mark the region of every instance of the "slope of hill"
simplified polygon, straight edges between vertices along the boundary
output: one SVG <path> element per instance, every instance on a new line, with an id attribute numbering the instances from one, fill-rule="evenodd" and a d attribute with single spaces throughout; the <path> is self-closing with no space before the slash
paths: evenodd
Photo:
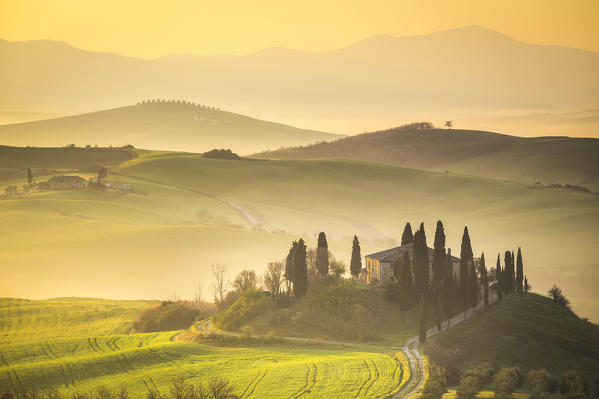
<path id="1" fill-rule="evenodd" d="M 449 170 L 453 172 L 466 173 L 495 178 L 522 181 L 530 184 L 540 181 L 544 183 L 581 184 L 599 190 L 599 139 L 559 137 L 524 138 L 482 131 L 433 129 L 424 131 L 398 128 L 353 136 L 326 143 L 319 143 L 304 147 L 288 148 L 256 154 L 258 158 L 294 158 L 298 159 L 321 158 L 339 158 L 375 162 L 380 162 L 415 168 L 434 170 Z"/>
<path id="2" fill-rule="evenodd" d="M 599 326 L 581 319 L 568 309 L 553 302 L 548 298 L 533 294 L 523 294 L 509 297 L 482 314 L 458 325 L 431 339 L 452 350 L 461 364 L 466 366 L 483 362 L 487 362 L 495 366 L 518 366 L 525 372 L 534 369 L 544 368 L 558 376 L 571 367 L 579 366 L 593 377 L 599 370 Z"/>
<path id="3" fill-rule="evenodd" d="M 135 102 L 142 98 L 184 98 L 213 104 L 271 120 L 355 132 L 375 126 L 388 125 L 397 121 L 419 118 L 463 118 L 484 110 L 529 109 L 582 109 L 599 105 L 599 80 L 595 71 L 599 69 L 599 53 L 563 47 L 527 44 L 490 30 L 473 26 L 418 36 L 393 37 L 381 35 L 369 38 L 342 49 L 321 53 L 311 53 L 281 49 L 270 49 L 242 56 L 222 55 L 205 56 L 175 55 L 146 60 L 76 49 L 65 43 L 49 41 L 14 42 L 0 41 L 0 90 L 4 95 L 2 109 L 59 112 L 82 112 Z"/>
<path id="4" fill-rule="evenodd" d="M 233 113 L 207 108 L 194 104 L 178 102 L 154 102 L 61 118 L 0 126 L 0 143 L 11 145 L 57 146 L 72 143 L 80 145 L 97 144 L 101 146 L 133 144 L 137 147 L 201 152 L 216 148 L 230 148 L 236 152 L 247 153 L 288 145 L 306 144 L 324 140 L 331 140 L 342 136 L 321 132 L 299 129 L 276 123 L 264 121 Z"/>

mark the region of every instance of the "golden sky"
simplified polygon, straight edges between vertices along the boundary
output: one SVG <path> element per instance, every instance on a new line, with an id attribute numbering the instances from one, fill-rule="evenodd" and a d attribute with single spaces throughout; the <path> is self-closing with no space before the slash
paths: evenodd
<path id="1" fill-rule="evenodd" d="M 9 40 L 50 39 L 66 41 L 77 47 L 91 50 L 114 52 L 137 57 L 150 58 L 170 53 L 189 53 L 206 54 L 223 53 L 242 54 L 273 46 L 280 46 L 310 51 L 325 51 L 341 47 L 375 34 L 387 34 L 395 36 L 426 33 L 469 25 L 480 25 L 506 34 L 523 41 L 540 44 L 564 45 L 599 52 L 599 0 L 398 0 L 394 1 L 374 0 L 361 1 L 349 0 L 171 0 L 167 1 L 137 0 L 0 0 L 0 37 Z"/>

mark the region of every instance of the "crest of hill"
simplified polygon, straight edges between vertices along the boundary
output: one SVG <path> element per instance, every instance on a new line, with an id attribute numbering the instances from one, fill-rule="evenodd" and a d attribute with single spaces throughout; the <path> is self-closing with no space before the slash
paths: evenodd
<path id="1" fill-rule="evenodd" d="M 96 144 L 101 146 L 133 144 L 137 147 L 156 149 L 181 150 L 196 152 L 203 152 L 215 148 L 230 148 L 237 153 L 249 153 L 282 146 L 302 145 L 323 140 L 332 140 L 343 136 L 316 131 L 300 129 L 282 124 L 265 121 L 234 113 L 182 101 L 161 101 L 159 102 L 144 102 L 133 105 L 96 112 L 39 121 L 0 126 L 0 139 L 4 144 L 17 145 L 54 146 L 75 143 L 79 145 Z"/>
<path id="2" fill-rule="evenodd" d="M 459 324 L 431 339 L 456 354 L 456 359 L 462 368 L 475 364 L 486 362 L 497 367 L 504 366 L 519 366 L 526 374 L 529 370 L 544 368 L 558 376 L 571 367 L 580 367 L 591 376 L 599 372 L 599 326 L 580 318 L 569 309 L 555 303 L 546 297 L 531 293 L 510 296 L 475 318 Z"/>
<path id="3" fill-rule="evenodd" d="M 520 181 L 531 183 L 538 182 L 584 185 L 594 190 L 599 189 L 599 159 L 596 155 L 599 151 L 599 139 L 560 137 L 546 137 L 526 138 L 484 131 L 435 129 L 422 130 L 402 127 L 382 131 L 347 137 L 331 142 L 313 144 L 309 146 L 279 149 L 275 151 L 258 153 L 256 157 L 265 158 L 300 159 L 323 158 L 345 159 L 384 163 L 420 169 L 437 170 L 449 170 L 453 172 L 472 174 L 487 177 Z"/>

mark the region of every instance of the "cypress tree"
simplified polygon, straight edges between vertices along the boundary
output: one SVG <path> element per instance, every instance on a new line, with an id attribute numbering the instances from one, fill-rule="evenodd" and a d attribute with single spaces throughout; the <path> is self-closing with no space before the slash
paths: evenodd
<path id="1" fill-rule="evenodd" d="M 498 252 L 496 267 L 495 271 L 497 284 L 497 299 L 499 302 L 502 298 L 503 290 L 503 272 L 501 268 L 500 261 L 500 255 Z"/>
<path id="2" fill-rule="evenodd" d="M 514 289 L 514 268 L 513 268 L 511 252 L 509 251 L 505 251 L 504 258 L 504 275 L 505 287 L 504 287 L 506 294 L 512 293 Z"/>
<path id="3" fill-rule="evenodd" d="M 297 247 L 297 241 L 293 241 L 292 245 L 287 256 L 285 264 L 285 271 L 284 275 L 285 279 L 288 283 L 288 290 L 289 288 L 289 283 L 293 283 L 294 279 L 294 267 L 295 269 L 294 258 L 295 250 Z"/>
<path id="4" fill-rule="evenodd" d="M 409 222 L 405 224 L 404 230 L 402 236 L 401 244 L 402 246 L 413 242 L 414 241 L 414 237 L 410 223 Z"/>
<path id="5" fill-rule="evenodd" d="M 326 236 L 324 232 L 320 232 L 318 238 L 318 242 L 317 247 L 315 264 L 318 271 L 320 275 L 324 277 L 328 274 L 329 267 L 328 250 L 328 246 Z"/>
<path id="6" fill-rule="evenodd" d="M 28 167 L 27 172 L 27 176 L 28 184 L 31 185 L 32 185 L 33 181 L 33 175 L 30 167 Z"/>
<path id="7" fill-rule="evenodd" d="M 406 312 L 406 324 L 409 325 L 409 314 L 415 302 L 412 272 L 412 265 L 408 251 L 404 251 L 403 256 L 400 261 L 399 280 L 399 302 L 400 310 Z"/>
<path id="8" fill-rule="evenodd" d="M 429 284 L 429 269 L 428 248 L 426 242 L 426 237 L 423 224 L 421 224 L 420 229 L 416 231 L 414 238 L 413 249 L 413 257 L 415 281 L 415 287 L 424 297 L 427 292 Z"/>
<path id="9" fill-rule="evenodd" d="M 460 261 L 460 282 L 459 286 L 460 292 L 460 303 L 463 311 L 465 312 L 468 308 L 470 304 L 471 282 L 471 274 L 470 270 L 473 265 L 473 254 L 467 226 L 465 226 L 461 244 Z"/>
<path id="10" fill-rule="evenodd" d="M 449 327 L 450 319 L 454 316 L 455 298 L 455 283 L 452 257 L 450 248 L 448 251 L 446 258 L 444 278 L 443 283 L 443 306 L 446 319 Z"/>
<path id="11" fill-rule="evenodd" d="M 517 257 L 516 282 L 517 289 L 518 293 L 523 291 L 523 264 L 521 252 L 521 248 L 520 247 L 518 248 Z"/>
<path id="12" fill-rule="evenodd" d="M 470 273 L 470 289 L 471 289 L 469 298 L 470 302 L 470 307 L 476 309 L 478 305 L 479 293 L 479 287 L 480 287 L 478 278 L 478 274 L 477 267 L 473 261 Z"/>
<path id="13" fill-rule="evenodd" d="M 427 302 L 424 297 L 422 297 L 421 302 L 420 326 L 419 329 L 419 341 L 422 345 L 426 342 L 427 334 Z"/>
<path id="14" fill-rule="evenodd" d="M 481 262 L 480 266 L 481 276 L 481 282 L 483 286 L 484 292 L 484 303 L 485 307 L 489 307 L 489 295 L 487 269 L 486 267 L 484 253 L 481 256 Z"/>
<path id="15" fill-rule="evenodd" d="M 432 263 L 433 279 L 438 286 L 442 282 L 444 274 L 444 268 L 446 261 L 445 249 L 446 239 L 444 231 L 444 227 L 441 221 L 438 221 L 437 223 L 434 242 L 433 261 Z"/>
<path id="16" fill-rule="evenodd" d="M 527 277 L 525 277 L 524 282 L 524 289 L 525 293 L 528 293 L 529 287 Z"/>
<path id="17" fill-rule="evenodd" d="M 307 273 L 306 250 L 306 245 L 301 237 L 297 244 L 296 248 L 294 252 L 294 273 L 293 271 L 294 279 L 294 293 L 296 297 L 300 297 L 304 296 L 307 292 Z"/>
<path id="18" fill-rule="evenodd" d="M 352 248 L 352 252 L 350 264 L 350 272 L 353 277 L 356 278 L 360 275 L 362 269 L 361 258 L 361 254 L 360 245 L 357 236 L 354 236 Z"/>

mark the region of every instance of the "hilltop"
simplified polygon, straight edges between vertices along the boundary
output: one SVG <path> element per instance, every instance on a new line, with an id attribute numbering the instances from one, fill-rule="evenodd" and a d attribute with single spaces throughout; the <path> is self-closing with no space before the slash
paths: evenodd
<path id="1" fill-rule="evenodd" d="M 454 353 L 456 359 L 462 368 L 485 362 L 495 366 L 519 366 L 525 373 L 532 369 L 544 368 L 558 376 L 571 367 L 579 366 L 591 376 L 599 372 L 599 326 L 582 319 L 570 310 L 553 302 L 549 298 L 530 293 L 511 296 L 479 315 L 455 326 L 432 338 L 432 342 L 437 342 Z"/>
<path id="2" fill-rule="evenodd" d="M 339 158 L 374 162 L 380 162 L 414 168 L 465 173 L 494 178 L 522 181 L 531 184 L 539 181 L 543 183 L 581 184 L 599 191 L 599 139 L 585 138 L 553 137 L 526 138 L 484 131 L 451 129 L 439 129 L 419 130 L 408 128 L 395 128 L 393 129 L 343 138 L 333 142 L 315 144 L 303 147 L 287 148 L 274 151 L 258 153 L 255 157 L 283 159 Z"/>
<path id="3" fill-rule="evenodd" d="M 596 72 L 599 68 L 599 53 L 564 47 L 536 45 L 522 42 L 491 30 L 474 25 L 422 35 L 398 37 L 376 35 L 340 49 L 321 53 L 313 53 L 281 49 L 269 49 L 246 55 L 172 55 L 149 60 L 77 49 L 65 43 L 46 40 L 22 42 L 0 41 L 0 90 L 6 99 L 1 109 L 56 112 L 85 112 L 134 102 L 142 98 L 182 98 L 209 103 L 272 120 L 286 121 L 331 130 L 354 132 L 407 119 L 430 117 L 432 109 L 439 118 L 466 119 L 476 114 L 501 113 L 506 110 L 535 112 L 596 107 L 599 102 L 599 83 Z"/>
<path id="4" fill-rule="evenodd" d="M 336 139 L 343 136 L 315 131 L 300 129 L 285 125 L 251 118 L 246 116 L 209 107 L 180 101 L 145 102 L 136 105 L 53 119 L 0 126 L 0 140 L 3 144 L 14 145 L 54 146 L 72 143 L 82 146 L 90 144 L 103 146 L 132 144 L 136 147 L 201 152 L 217 148 L 230 148 L 236 152 L 247 153 L 283 146 L 301 145 L 319 141 Z"/>

